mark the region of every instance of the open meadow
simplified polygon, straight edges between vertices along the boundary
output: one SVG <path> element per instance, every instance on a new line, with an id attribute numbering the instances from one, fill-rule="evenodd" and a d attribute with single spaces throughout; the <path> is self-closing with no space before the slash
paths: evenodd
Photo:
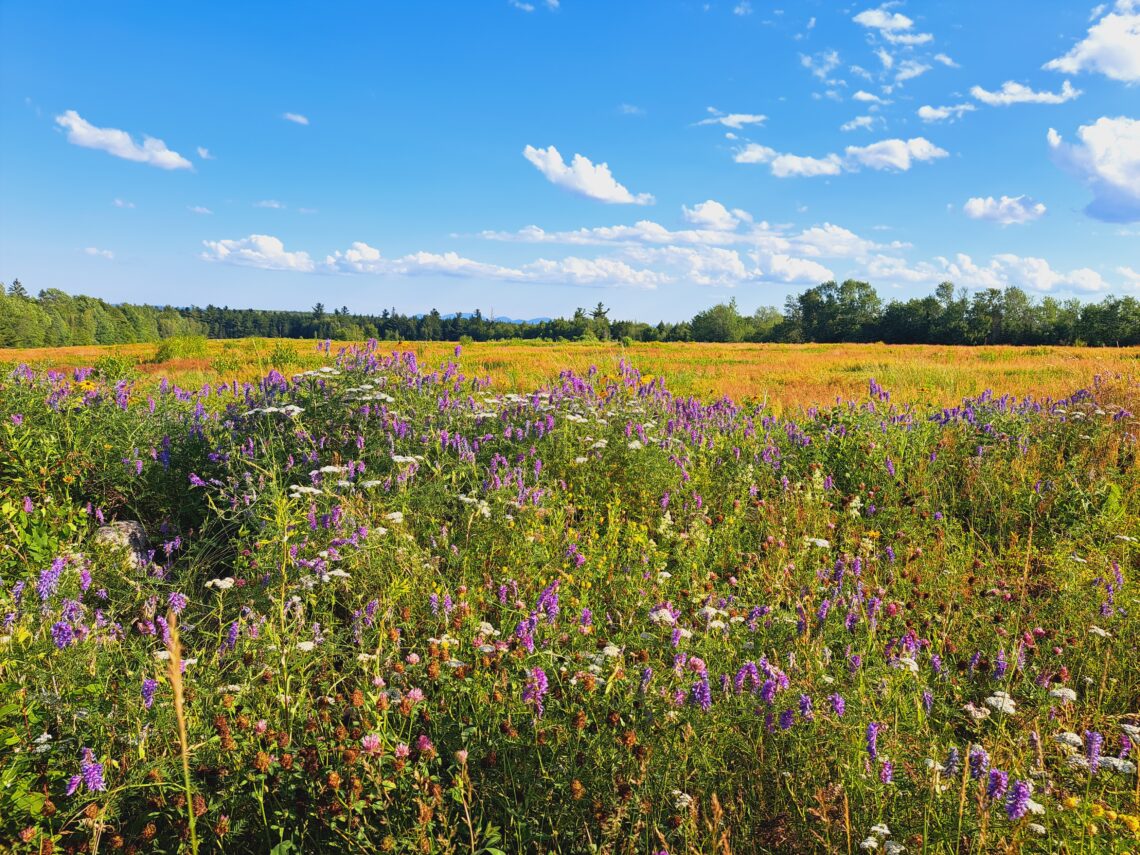
<path id="1" fill-rule="evenodd" d="M 1133 852 L 1140 846 L 1140 672 L 1137 574 L 1140 569 L 1139 392 L 1135 350 L 896 348 L 876 346 L 422 344 L 408 347 L 189 342 L 155 354 L 156 345 L 5 355 L 0 404 L 0 848 L 15 852 L 426 852 L 430 853 Z"/>
<path id="2" fill-rule="evenodd" d="M 647 375 L 666 377 L 671 392 L 705 398 L 761 399 L 778 408 L 811 406 L 862 393 L 872 375 L 906 401 L 950 405 L 991 388 L 1004 394 L 1064 396 L 1097 375 L 1140 373 L 1140 347 L 1123 348 L 979 346 L 965 347 L 867 344 L 796 344 L 616 343 L 514 341 L 464 342 L 464 370 L 471 376 L 488 377 L 494 391 L 529 391 L 556 378 L 562 370 L 615 372 L 622 358 Z M 135 374 L 145 387 L 165 377 L 188 388 L 235 379 L 253 381 L 272 369 L 288 372 L 323 365 L 313 341 L 272 339 L 208 340 L 191 336 L 154 344 L 0 350 L 0 363 L 55 369 L 100 366 L 117 375 Z M 422 363 L 434 365 L 451 355 L 455 342 L 379 342 L 378 350 L 413 352 Z M 351 343 L 333 342 L 334 349 Z"/>

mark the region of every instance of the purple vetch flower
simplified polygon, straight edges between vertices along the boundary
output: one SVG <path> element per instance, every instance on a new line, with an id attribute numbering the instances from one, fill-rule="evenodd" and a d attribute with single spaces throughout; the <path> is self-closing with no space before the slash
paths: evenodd
<path id="1" fill-rule="evenodd" d="M 1008 788 L 1008 773 L 997 769 L 990 769 L 986 792 L 987 797 L 991 802 L 1001 800 Z"/>
<path id="2" fill-rule="evenodd" d="M 34 511 L 34 504 L 29 496 L 25 496 L 23 499 L 23 509 L 25 514 L 32 514 Z"/>
<path id="3" fill-rule="evenodd" d="M 989 768 L 989 754 L 980 746 L 974 746 L 969 753 L 970 778 L 974 780 L 981 780 L 985 775 Z"/>
<path id="4" fill-rule="evenodd" d="M 960 752 L 956 746 L 951 746 L 948 751 L 946 760 L 943 766 L 943 773 L 949 778 L 955 777 L 960 767 Z"/>
<path id="5" fill-rule="evenodd" d="M 141 694 L 146 709 L 150 710 L 153 704 L 156 690 L 158 685 L 156 680 L 151 678 L 147 678 L 142 681 Z"/>
<path id="6" fill-rule="evenodd" d="M 885 467 L 889 475 L 893 478 L 896 476 L 896 469 L 893 460 L 888 456 L 885 460 Z"/>
<path id="7" fill-rule="evenodd" d="M 877 741 L 881 726 L 877 723 L 873 721 L 867 724 L 866 733 L 866 749 L 869 756 L 872 761 L 876 760 L 878 756 L 878 746 Z"/>
<path id="8" fill-rule="evenodd" d="M 61 650 L 66 648 L 75 642 L 75 633 L 73 627 L 68 623 L 64 621 L 59 621 L 52 626 L 51 631 L 52 640 L 56 647 Z"/>
<path id="9" fill-rule="evenodd" d="M 1103 744 L 1103 734 L 1093 731 L 1085 731 L 1084 738 L 1085 736 L 1086 756 L 1088 761 L 1090 772 L 1095 773 L 1099 770 L 1101 751 Z"/>
<path id="10" fill-rule="evenodd" d="M 87 790 L 95 792 L 104 791 L 106 788 L 104 780 L 104 766 L 94 760 L 94 754 L 91 748 L 84 748 L 80 771 L 83 784 Z"/>
<path id="11" fill-rule="evenodd" d="M 884 784 L 890 784 L 893 780 L 893 764 L 889 759 L 884 759 L 880 766 L 880 781 Z"/>
<path id="12" fill-rule="evenodd" d="M 1006 654 L 1004 648 L 998 650 L 998 652 L 993 669 L 993 676 L 995 680 L 999 680 L 1003 678 L 1008 669 L 1008 662 L 1006 658 Z"/>
<path id="13" fill-rule="evenodd" d="M 929 715 L 932 709 L 934 700 L 933 695 L 928 689 L 924 689 L 922 696 L 922 704 L 925 712 Z"/>
<path id="14" fill-rule="evenodd" d="M 188 604 L 188 598 L 182 593 L 176 591 L 169 594 L 168 601 L 168 605 L 170 609 L 175 615 L 179 615 L 185 608 Z"/>
<path id="15" fill-rule="evenodd" d="M 799 705 L 801 717 L 806 721 L 810 721 L 814 720 L 814 715 L 811 696 L 806 694 L 801 694 Z"/>
<path id="16" fill-rule="evenodd" d="M 522 695 L 524 701 L 533 705 L 535 709 L 536 716 L 541 717 L 544 711 L 543 699 L 549 690 L 548 678 L 544 670 L 540 667 L 535 667 L 529 671 L 529 678 Z"/>
<path id="17" fill-rule="evenodd" d="M 1020 819 L 1027 814 L 1031 791 L 1029 782 L 1022 780 L 1016 780 L 1009 791 L 1005 807 L 1008 818 L 1012 821 Z"/>
<path id="18" fill-rule="evenodd" d="M 832 710 L 837 717 L 842 718 L 844 714 L 846 705 L 845 700 L 839 693 L 833 693 L 829 698 Z"/>
<path id="19" fill-rule="evenodd" d="M 642 671 L 639 689 L 641 694 L 645 694 L 653 677 L 653 670 L 651 667 L 647 667 Z"/>
<path id="20" fill-rule="evenodd" d="M 690 698 L 693 704 L 699 706 L 701 710 L 707 712 L 712 707 L 712 698 L 711 691 L 708 680 L 707 673 L 703 673 L 700 680 L 694 683 L 690 690 Z"/>
<path id="21" fill-rule="evenodd" d="M 794 723 L 794 711 L 791 707 L 781 712 L 778 721 L 780 729 L 786 731 L 791 729 Z"/>

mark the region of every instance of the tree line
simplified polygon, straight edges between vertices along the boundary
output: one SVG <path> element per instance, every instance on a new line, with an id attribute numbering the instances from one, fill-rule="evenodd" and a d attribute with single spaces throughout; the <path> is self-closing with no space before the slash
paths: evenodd
<path id="1" fill-rule="evenodd" d="M 322 302 L 305 311 L 111 304 L 95 297 L 69 295 L 50 288 L 33 297 L 17 279 L 7 289 L 0 282 L 0 347 L 29 347 L 131 343 L 194 335 L 221 338 L 262 337 L 405 340 L 501 340 L 505 339 L 740 342 L 881 342 L 899 344 L 975 345 L 979 344 L 1120 346 L 1140 344 L 1140 300 L 1109 295 L 1097 303 L 1032 297 L 1018 287 L 969 292 L 944 281 L 930 296 L 884 302 L 870 284 L 861 281 L 827 282 L 788 297 L 782 309 L 763 306 L 750 315 L 741 313 L 734 299 L 702 311 L 686 322 L 654 324 L 609 318 L 609 311 L 600 301 L 593 310 L 577 309 L 571 317 L 518 322 L 486 317 L 480 312 L 444 316 L 437 309 L 422 315 L 406 315 L 393 309 L 374 314 L 353 313 L 346 306 L 328 312 Z"/>

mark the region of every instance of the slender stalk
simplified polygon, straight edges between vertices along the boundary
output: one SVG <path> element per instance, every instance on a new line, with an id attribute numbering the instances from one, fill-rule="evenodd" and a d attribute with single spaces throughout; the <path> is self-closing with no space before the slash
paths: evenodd
<path id="1" fill-rule="evenodd" d="M 169 675 L 173 691 L 175 712 L 177 721 L 183 777 L 191 850 L 194 855 L 198 854 L 198 843 L 189 765 L 189 751 L 184 709 L 184 698 L 181 663 L 181 649 L 178 631 L 176 614 L 171 609 L 167 616 L 169 631 L 169 638 L 167 646 L 169 654 Z"/>

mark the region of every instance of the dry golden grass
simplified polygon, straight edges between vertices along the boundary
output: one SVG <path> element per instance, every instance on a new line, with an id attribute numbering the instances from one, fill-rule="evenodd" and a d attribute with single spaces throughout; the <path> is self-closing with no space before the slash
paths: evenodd
<path id="1" fill-rule="evenodd" d="M 1061 396 L 1083 386 L 1097 374 L 1140 375 L 1140 348 L 988 347 L 904 346 L 873 344 L 818 345 L 637 343 L 627 348 L 615 343 L 555 343 L 515 341 L 466 344 L 461 362 L 468 375 L 490 375 L 497 389 L 529 390 L 568 368 L 581 372 L 593 365 L 612 373 L 622 356 L 646 374 L 664 377 L 672 391 L 704 397 L 762 398 L 781 408 L 827 402 L 835 397 L 861 394 L 873 376 L 899 400 L 948 404 L 988 388 L 1000 393 Z M 56 368 L 90 365 L 109 354 L 135 360 L 145 379 L 165 376 L 187 387 L 230 379 L 252 379 L 274 366 L 288 370 L 320 364 L 312 341 L 250 340 L 210 341 L 206 357 L 152 363 L 156 344 L 46 349 L 0 350 L 0 361 Z M 452 356 L 454 342 L 388 342 L 382 348 L 414 351 L 422 362 L 437 363 Z M 282 359 L 287 347 L 297 359 Z"/>

